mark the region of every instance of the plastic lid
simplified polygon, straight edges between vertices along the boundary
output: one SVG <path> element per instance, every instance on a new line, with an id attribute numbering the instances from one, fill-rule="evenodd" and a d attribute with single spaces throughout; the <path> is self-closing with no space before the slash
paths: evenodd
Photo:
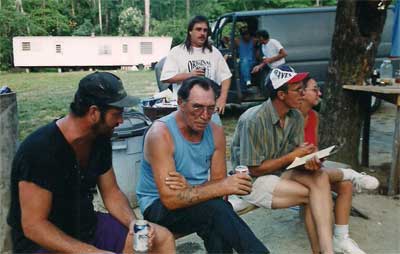
<path id="1" fill-rule="evenodd" d="M 130 112 L 124 112 L 123 115 L 124 120 L 122 124 L 121 124 L 115 128 L 113 134 L 113 138 L 119 138 L 130 137 L 139 136 L 143 135 L 143 134 L 151 123 L 151 122 L 146 116 L 141 113 L 133 111 L 128 111 Z"/>

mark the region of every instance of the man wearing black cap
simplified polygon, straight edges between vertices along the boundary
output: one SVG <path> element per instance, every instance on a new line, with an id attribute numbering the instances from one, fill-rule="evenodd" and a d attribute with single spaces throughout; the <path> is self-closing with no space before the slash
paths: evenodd
<path id="1" fill-rule="evenodd" d="M 285 208 L 297 205 L 305 205 L 305 222 L 313 253 L 333 253 L 332 242 L 332 200 L 330 192 L 329 176 L 321 170 L 321 162 L 316 158 L 309 159 L 304 167 L 291 170 L 284 170 L 297 157 L 302 157 L 315 151 L 316 147 L 311 144 L 303 143 L 304 130 L 302 114 L 296 110 L 300 105 L 303 93 L 302 80 L 307 77 L 309 73 L 297 73 L 289 66 L 283 65 L 271 70 L 267 82 L 268 87 L 271 91 L 270 99 L 260 105 L 249 109 L 240 117 L 236 127 L 231 147 L 232 166 L 243 165 L 248 166 L 250 173 L 254 180 L 252 192 L 243 199 L 257 206 L 274 209 Z"/>
<path id="2" fill-rule="evenodd" d="M 112 167 L 110 138 L 115 127 L 122 123 L 123 108 L 133 106 L 137 99 L 127 95 L 119 78 L 111 73 L 97 72 L 85 77 L 81 80 L 73 101 L 70 106 L 70 114 L 40 128 L 30 135 L 21 145 L 13 161 L 11 181 L 12 197 L 8 220 L 11 227 L 14 253 L 45 253 L 49 252 L 64 253 L 112 253 L 133 252 L 132 245 L 132 226 L 136 219 L 125 197 L 117 185 Z M 161 226 L 150 224 L 149 245 L 154 252 L 166 253 L 175 251 L 174 240 L 170 232 Z M 106 208 L 110 214 L 95 212 L 92 203 L 97 184 Z"/>

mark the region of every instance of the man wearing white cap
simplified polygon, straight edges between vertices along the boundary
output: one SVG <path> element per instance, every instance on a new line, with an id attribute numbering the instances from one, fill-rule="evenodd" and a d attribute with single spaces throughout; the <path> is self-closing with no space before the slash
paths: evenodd
<path id="1" fill-rule="evenodd" d="M 302 157 L 315 151 L 316 147 L 311 144 L 303 143 L 304 132 L 302 115 L 295 109 L 299 107 L 303 95 L 302 81 L 307 77 L 309 73 L 297 73 L 289 66 L 283 65 L 273 69 L 266 81 L 271 94 L 269 99 L 262 104 L 251 108 L 241 115 L 235 130 L 231 148 L 232 167 L 239 165 L 247 165 L 254 180 L 252 193 L 242 198 L 256 206 L 274 209 L 285 208 L 297 205 L 305 205 L 305 222 L 308 235 L 311 243 L 319 243 L 311 246 L 313 253 L 333 253 L 332 240 L 332 200 L 330 192 L 329 176 L 321 170 L 321 162 L 316 158 L 309 159 L 303 167 L 290 170 L 284 170 L 297 157 Z"/>

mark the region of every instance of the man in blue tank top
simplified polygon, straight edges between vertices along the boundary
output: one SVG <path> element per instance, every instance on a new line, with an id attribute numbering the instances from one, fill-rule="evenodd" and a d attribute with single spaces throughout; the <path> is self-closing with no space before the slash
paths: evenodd
<path id="1" fill-rule="evenodd" d="M 259 241 L 251 230 L 233 210 L 231 205 L 221 198 L 229 194 L 244 195 L 251 193 L 251 178 L 245 174 L 237 174 L 227 177 L 225 157 L 225 139 L 223 128 L 211 122 L 211 117 L 215 110 L 216 100 L 215 83 L 209 79 L 201 77 L 193 77 L 184 81 L 178 93 L 178 111 L 164 117 L 153 123 L 145 138 L 144 147 L 144 152 L 137 192 L 140 207 L 145 219 L 163 225 L 176 234 L 186 234 L 196 232 L 204 241 L 206 250 L 210 253 L 232 253 L 234 248 L 238 253 L 269 253 L 268 249 Z"/>

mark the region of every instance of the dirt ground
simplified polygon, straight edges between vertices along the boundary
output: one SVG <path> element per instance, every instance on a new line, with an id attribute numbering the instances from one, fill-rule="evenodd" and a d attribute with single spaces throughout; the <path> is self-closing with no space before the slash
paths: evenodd
<path id="1" fill-rule="evenodd" d="M 400 253 L 400 203 L 399 196 L 393 197 L 382 196 L 375 192 L 374 193 L 354 194 L 353 206 L 361 211 L 369 217 L 368 220 L 358 217 L 352 216 L 350 220 L 350 235 L 366 253 L 383 254 Z M 304 228 L 304 224 L 298 215 L 298 211 L 291 209 L 274 210 L 258 209 L 242 216 L 261 241 L 268 246 L 272 253 L 284 254 L 289 253 L 311 253 L 309 245 Z M 359 169 L 365 171 L 378 177 L 383 187 L 380 192 L 384 191 L 386 184 L 386 178 L 390 169 L 391 155 L 391 151 L 393 139 L 395 112 L 395 106 L 384 102 L 380 109 L 371 117 L 370 158 L 370 167 Z M 202 241 L 197 235 L 193 234 L 177 240 L 177 245 L 178 253 L 205 253 Z"/>

